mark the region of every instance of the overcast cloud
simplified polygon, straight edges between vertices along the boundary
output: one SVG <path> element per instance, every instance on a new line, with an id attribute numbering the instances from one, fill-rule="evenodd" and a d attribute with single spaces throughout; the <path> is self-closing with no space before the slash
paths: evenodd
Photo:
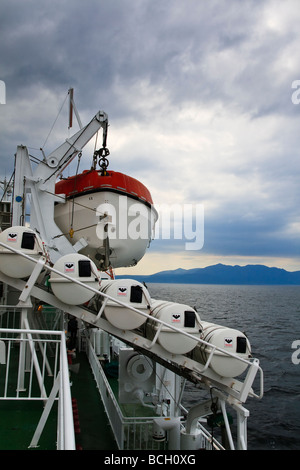
<path id="1" fill-rule="evenodd" d="M 40 157 L 39 147 L 49 153 L 68 136 L 67 111 L 65 107 L 50 136 L 49 132 L 70 86 L 74 87 L 76 104 L 84 125 L 102 108 L 108 113 L 110 122 L 108 145 L 111 152 L 110 168 L 131 174 L 149 187 L 155 203 L 204 204 L 204 247 L 199 251 L 185 251 L 183 241 L 155 240 L 145 258 L 135 269 L 150 272 L 179 267 L 200 267 L 219 262 L 230 264 L 262 263 L 292 270 L 300 270 L 300 154 L 300 105 L 292 103 L 292 83 L 300 78 L 300 0 L 254 0 L 110 0 L 64 0 L 2 0 L 0 10 L 0 79 L 6 83 L 6 104 L 0 105 L 0 145 L 1 179 L 11 175 L 16 147 L 20 144 L 28 146 L 33 154 Z M 91 162 L 94 142 L 84 150 L 81 169 L 88 168 Z"/>

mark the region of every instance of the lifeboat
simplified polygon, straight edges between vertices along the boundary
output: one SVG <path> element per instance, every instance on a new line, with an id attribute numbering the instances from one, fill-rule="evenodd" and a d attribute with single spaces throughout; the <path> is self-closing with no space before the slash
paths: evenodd
<path id="1" fill-rule="evenodd" d="M 62 179 L 55 184 L 55 193 L 62 196 L 62 203 L 57 203 L 55 207 L 55 221 L 57 225 L 73 244 L 84 238 L 86 247 L 79 251 L 90 257 L 96 264 L 99 269 L 105 270 L 109 267 L 115 268 L 135 265 L 143 256 L 153 237 L 154 226 L 157 219 L 157 213 L 154 207 L 151 195 L 147 188 L 139 181 L 120 172 L 91 169 L 70 177 Z"/>

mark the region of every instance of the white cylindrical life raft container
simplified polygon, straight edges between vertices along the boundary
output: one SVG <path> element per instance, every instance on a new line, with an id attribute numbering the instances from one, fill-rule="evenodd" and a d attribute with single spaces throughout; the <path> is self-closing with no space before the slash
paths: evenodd
<path id="1" fill-rule="evenodd" d="M 90 340 L 93 346 L 95 352 L 97 356 L 108 357 L 106 358 L 110 359 L 110 341 L 109 334 L 105 331 L 98 328 L 92 328 L 90 331 Z"/>
<path id="2" fill-rule="evenodd" d="M 25 254 L 37 260 L 43 255 L 43 243 L 39 236 L 31 229 L 23 226 L 13 226 L 0 233 L 0 241 L 8 246 Z M 35 266 L 34 262 L 0 245 L 0 271 L 1 271 L 8 276 L 15 278 L 26 278 L 30 276 Z"/>
<path id="3" fill-rule="evenodd" d="M 177 328 L 183 332 L 190 334 L 197 337 L 200 337 L 199 331 L 201 328 L 199 315 L 197 313 L 194 309 L 187 305 L 161 300 L 152 300 L 151 307 L 151 316 L 168 324 Z M 173 354 L 185 354 L 194 349 L 197 343 L 197 340 L 189 337 L 180 332 L 163 325 L 158 335 L 157 342 L 167 351 Z M 151 340 L 154 338 L 161 323 L 148 319 L 146 326 L 146 337 Z"/>
<path id="4" fill-rule="evenodd" d="M 53 268 L 75 280 L 95 289 L 99 289 L 100 278 L 95 264 L 86 256 L 74 253 L 62 256 L 54 265 Z M 53 292 L 56 297 L 63 302 L 72 305 L 80 305 L 89 301 L 95 294 L 92 290 L 87 289 L 52 271 L 49 281 Z"/>
<path id="5" fill-rule="evenodd" d="M 218 350 L 215 350 L 209 366 L 217 374 L 224 377 L 236 377 L 243 373 L 249 365 L 236 357 L 226 354 L 226 352 L 234 354 L 240 358 L 247 360 L 251 357 L 251 348 L 247 337 L 241 332 L 235 329 L 203 321 L 201 323 L 203 330 L 200 338 L 211 345 L 222 349 L 222 351 Z M 211 346 L 202 344 L 199 343 L 193 351 L 193 359 L 205 365 L 211 351 Z"/>
<path id="6" fill-rule="evenodd" d="M 151 299 L 150 295 L 146 287 L 138 281 L 131 279 L 117 279 L 109 281 L 102 280 L 100 290 L 103 294 L 107 294 L 110 298 L 107 300 L 103 297 L 103 303 L 105 300 L 104 314 L 107 320 L 114 326 L 123 330 L 133 330 L 139 328 L 148 318 L 127 307 L 132 307 L 145 313 L 149 314 L 149 311 Z M 125 306 L 113 300 L 121 301 Z"/>

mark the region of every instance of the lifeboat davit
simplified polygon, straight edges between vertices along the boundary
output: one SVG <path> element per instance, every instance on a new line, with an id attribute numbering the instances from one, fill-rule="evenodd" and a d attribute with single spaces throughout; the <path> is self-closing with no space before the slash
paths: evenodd
<path id="1" fill-rule="evenodd" d="M 55 221 L 59 228 L 73 244 L 83 239 L 87 245 L 80 252 L 90 257 L 96 264 L 99 269 L 133 266 L 142 258 L 153 237 L 154 226 L 158 216 L 153 204 L 151 195 L 147 188 L 139 181 L 120 172 L 91 169 L 70 177 L 62 179 L 56 183 L 55 194 L 63 196 L 62 203 L 55 204 Z"/>

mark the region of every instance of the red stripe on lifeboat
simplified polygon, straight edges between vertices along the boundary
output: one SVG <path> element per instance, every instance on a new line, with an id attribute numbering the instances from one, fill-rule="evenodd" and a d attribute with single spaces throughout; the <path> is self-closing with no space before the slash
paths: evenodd
<path id="1" fill-rule="evenodd" d="M 79 174 L 63 179 L 57 182 L 55 186 L 55 194 L 65 194 L 67 198 L 70 197 L 76 197 L 88 193 L 106 190 L 110 190 L 126 194 L 134 198 L 137 198 L 151 205 L 153 204 L 151 195 L 148 189 L 139 181 L 125 174 L 113 171 L 108 171 L 107 175 L 103 176 L 100 171 L 94 170 L 86 170 Z"/>

